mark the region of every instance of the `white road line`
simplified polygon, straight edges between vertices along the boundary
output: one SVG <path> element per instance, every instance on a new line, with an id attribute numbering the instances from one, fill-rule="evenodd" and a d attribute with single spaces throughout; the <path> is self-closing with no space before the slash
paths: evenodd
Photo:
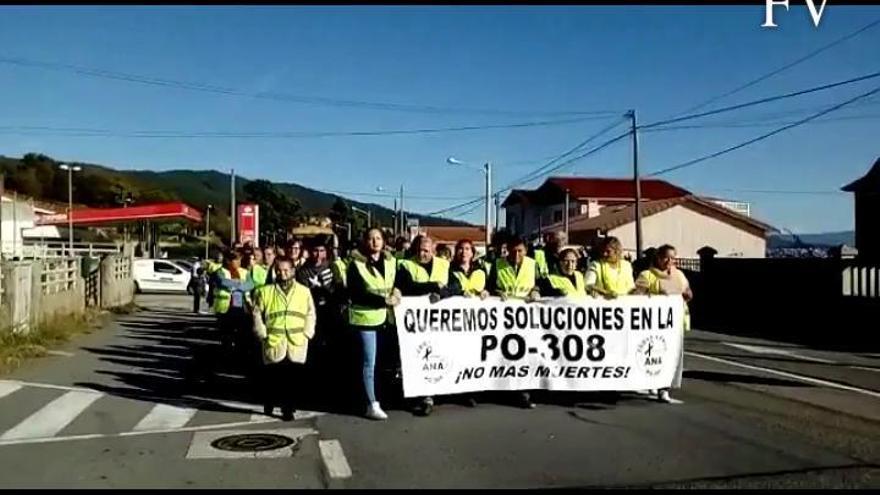
<path id="1" fill-rule="evenodd" d="M 70 391 L 52 401 L 39 410 L 28 417 L 11 429 L 0 435 L 0 441 L 54 436 L 69 424 L 90 405 L 104 395 L 103 394 L 92 392 Z"/>
<path id="2" fill-rule="evenodd" d="M 789 378 L 812 384 L 854 392 L 870 396 L 876 398 L 880 398 L 880 392 L 860 388 L 805 376 L 762 367 L 745 364 L 739 362 L 686 351 L 685 354 L 688 355 L 743 368 L 759 371 Z"/>
<path id="3" fill-rule="evenodd" d="M 147 415 L 140 420 L 138 424 L 134 427 L 134 431 L 143 431 L 169 429 L 184 427 L 186 424 L 199 410 L 192 408 L 179 407 L 167 404 L 156 404 Z"/>
<path id="4" fill-rule="evenodd" d="M 48 356 L 49 355 L 64 357 L 73 357 L 74 353 L 69 352 L 65 351 L 55 350 L 51 350 L 47 351 Z"/>
<path id="5" fill-rule="evenodd" d="M 787 350 L 761 346 L 726 342 L 721 343 L 725 345 L 749 352 L 760 354 L 773 354 L 791 357 L 802 360 L 826 364 L 836 364 L 836 362 L 829 360 L 807 356 Z"/>
<path id="6" fill-rule="evenodd" d="M 266 418 L 266 420 L 258 422 L 253 422 L 247 421 L 209 425 L 197 426 L 174 429 L 143 431 L 132 431 L 120 433 L 102 434 L 90 434 L 56 437 L 48 437 L 6 440 L 0 439 L 0 446 L 11 445 L 49 443 L 67 441 L 136 436 L 155 434 L 159 434 L 208 430 L 218 428 L 231 428 L 263 423 L 269 423 L 277 421 L 273 418 Z"/>
<path id="7" fill-rule="evenodd" d="M 319 440 L 319 447 L 321 454 L 328 476 L 332 479 L 343 479 L 352 477 L 352 472 L 345 456 L 340 441 L 335 440 Z"/>
<path id="8" fill-rule="evenodd" d="M 22 388 L 22 386 L 18 384 L 14 383 L 4 382 L 0 382 L 0 398 L 4 397 Z"/>
<path id="9" fill-rule="evenodd" d="M 80 387 L 64 386 L 60 385 L 39 383 L 14 380 L 0 380 L 0 385 L 4 384 L 8 384 L 31 387 L 52 389 L 68 391 L 79 391 L 96 393 L 95 391 L 87 388 Z"/>
<path id="10" fill-rule="evenodd" d="M 873 368 L 860 366 L 852 365 L 848 367 L 863 370 L 875 372 L 880 372 L 880 368 Z"/>
<path id="11" fill-rule="evenodd" d="M 678 399 L 672 398 L 670 396 L 669 402 L 672 404 L 677 405 L 684 404 L 684 401 L 682 401 Z"/>

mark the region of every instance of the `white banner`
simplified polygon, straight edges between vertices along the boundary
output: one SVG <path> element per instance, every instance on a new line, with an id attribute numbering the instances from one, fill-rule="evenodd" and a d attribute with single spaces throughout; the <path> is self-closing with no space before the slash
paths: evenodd
<path id="1" fill-rule="evenodd" d="M 668 388 L 675 378 L 683 336 L 683 301 L 681 296 L 626 296 L 611 300 L 600 298 L 576 299 L 546 299 L 532 303 L 514 300 L 502 301 L 494 297 L 483 301 L 476 298 L 454 297 L 433 304 L 426 297 L 404 297 L 395 311 L 405 397 L 416 397 L 491 390 L 507 390 L 618 391 Z"/>

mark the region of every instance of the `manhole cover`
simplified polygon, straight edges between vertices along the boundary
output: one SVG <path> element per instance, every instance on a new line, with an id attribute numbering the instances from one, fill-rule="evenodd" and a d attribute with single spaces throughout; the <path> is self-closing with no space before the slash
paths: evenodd
<path id="1" fill-rule="evenodd" d="M 255 433 L 257 434 L 241 434 L 222 437 L 211 442 L 211 446 L 217 449 L 221 450 L 237 452 L 256 452 L 280 449 L 296 444 L 297 441 L 286 436 L 273 434 Z"/>

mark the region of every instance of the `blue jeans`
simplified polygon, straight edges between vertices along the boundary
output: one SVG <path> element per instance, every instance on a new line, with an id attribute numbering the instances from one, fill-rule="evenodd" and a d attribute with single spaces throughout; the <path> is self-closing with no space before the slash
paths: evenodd
<path id="1" fill-rule="evenodd" d="M 362 371 L 364 388 L 369 402 L 376 402 L 375 385 L 375 368 L 377 349 L 377 331 L 359 331 L 362 344 L 362 348 L 363 364 Z"/>

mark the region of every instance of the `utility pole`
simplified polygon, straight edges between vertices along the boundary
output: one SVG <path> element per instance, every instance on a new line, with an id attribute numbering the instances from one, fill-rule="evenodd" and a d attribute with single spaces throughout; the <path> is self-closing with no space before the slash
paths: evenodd
<path id="1" fill-rule="evenodd" d="M 399 232 L 398 227 L 400 218 L 397 209 L 398 208 L 397 203 L 397 198 L 394 198 L 394 206 L 393 225 L 393 229 L 394 235 L 396 238 L 399 234 Z"/>
<path id="2" fill-rule="evenodd" d="M 500 196 L 500 192 L 495 194 L 495 232 L 498 232 L 500 229 L 500 203 L 501 205 Z"/>
<path id="3" fill-rule="evenodd" d="M 639 156 L 637 127 L 636 110 L 631 110 L 627 113 L 631 120 L 632 145 L 633 149 L 633 176 L 635 192 L 635 212 L 636 234 L 636 260 L 641 258 L 643 245 L 642 230 L 641 192 L 639 169 Z"/>
<path id="4" fill-rule="evenodd" d="M 399 201 L 400 208 L 400 212 L 398 216 L 399 217 L 400 227 L 401 236 L 407 236 L 406 233 L 407 226 L 406 221 L 404 210 L 404 188 L 402 183 L 400 186 L 400 203 Z"/>
<path id="5" fill-rule="evenodd" d="M 230 241 L 231 247 L 235 245 L 236 241 L 236 221 L 237 213 L 236 209 L 235 184 L 235 176 L 234 169 L 231 169 L 230 173 L 231 177 L 230 206 L 230 218 L 231 224 Z"/>
<path id="6" fill-rule="evenodd" d="M 210 212 L 213 207 L 210 203 L 208 206 L 207 204 L 206 215 L 205 242 L 205 254 L 204 259 L 207 260 L 209 256 L 209 250 L 210 228 Z"/>
<path id="7" fill-rule="evenodd" d="M 487 250 L 491 242 L 492 221 L 491 218 L 491 164 L 487 161 L 484 166 L 486 176 L 485 205 L 485 245 Z"/>
<path id="8" fill-rule="evenodd" d="M 570 192 L 567 188 L 565 192 L 564 213 L 564 228 L 566 239 L 568 239 L 569 233 L 569 222 L 570 214 L 569 212 Z"/>

